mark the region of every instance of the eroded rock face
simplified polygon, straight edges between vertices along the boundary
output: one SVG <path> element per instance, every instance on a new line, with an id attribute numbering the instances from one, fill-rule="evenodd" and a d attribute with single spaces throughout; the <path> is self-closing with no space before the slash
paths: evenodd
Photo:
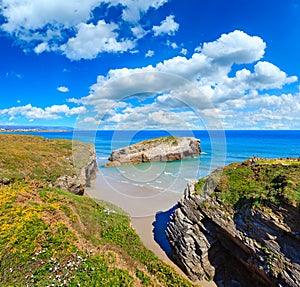
<path id="1" fill-rule="evenodd" d="M 175 137 L 171 136 L 169 137 L 165 137 L 154 139 L 148 140 L 115 150 L 112 153 L 108 160 L 107 166 L 115 166 L 125 164 L 137 164 L 145 162 L 164 161 L 162 162 L 169 161 L 179 160 L 192 157 L 201 153 L 200 140 L 195 138 L 179 137 Z"/>
<path id="2" fill-rule="evenodd" d="M 203 279 L 215 281 L 218 286 L 260 286 L 264 287 L 277 286 L 300 286 L 300 215 L 299 208 L 287 203 L 276 205 L 269 202 L 264 207 L 258 208 L 246 204 L 241 207 L 231 211 L 226 210 L 220 201 L 208 193 L 200 195 L 195 193 L 195 182 L 188 185 L 185 191 L 184 198 L 178 203 L 178 208 L 173 214 L 167 230 L 167 236 L 172 248 L 173 259 L 192 280 L 196 282 Z"/>
<path id="3" fill-rule="evenodd" d="M 73 176 L 68 175 L 64 175 L 60 177 L 55 181 L 54 186 L 70 192 L 79 195 L 83 195 L 86 187 L 90 187 L 91 185 L 91 181 L 95 178 L 97 170 L 96 154 L 95 150 L 93 146 L 90 146 L 88 151 L 88 155 L 87 164 L 86 164 Z"/>

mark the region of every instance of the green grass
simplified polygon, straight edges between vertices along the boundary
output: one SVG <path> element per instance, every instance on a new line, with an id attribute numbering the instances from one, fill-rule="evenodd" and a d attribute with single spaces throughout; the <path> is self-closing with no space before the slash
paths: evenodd
<path id="1" fill-rule="evenodd" d="M 166 136 L 164 137 L 155 138 L 147 140 L 146 140 L 142 142 L 135 144 L 138 145 L 152 145 L 156 143 L 171 143 L 171 145 L 177 146 L 178 144 L 178 139 L 180 139 L 180 137 L 170 136 Z"/>
<path id="2" fill-rule="evenodd" d="M 1 154 L 7 153 L 1 160 L 1 172 L 6 171 L 5 176 L 15 178 L 9 185 L 0 184 L 0 286 L 80 286 L 135 286 L 193 286 L 190 282 L 183 278 L 172 268 L 164 263 L 145 247 L 138 236 L 131 227 L 129 217 L 121 210 L 107 203 L 75 195 L 59 189 L 49 188 L 48 183 L 54 175 L 48 175 L 45 180 L 46 173 L 53 172 L 58 175 L 65 163 L 59 161 L 65 159 L 68 163 L 72 146 L 70 142 L 57 140 L 53 141 L 45 140 L 39 137 L 9 136 L 1 142 L 18 142 L 10 148 L 6 146 L 1 146 Z M 44 155 L 46 162 L 40 166 L 34 164 Z M 21 159 L 26 166 L 12 164 L 16 158 Z M 26 171 L 26 177 L 16 175 Z M 51 165 L 45 173 L 44 166 Z M 36 158 L 30 158 L 34 153 Z"/>
<path id="3" fill-rule="evenodd" d="M 66 282 L 70 286 L 96 286 L 134 286 L 138 283 L 144 286 L 155 286 L 159 283 L 163 286 L 193 286 L 189 282 L 182 278 L 170 267 L 158 259 L 152 252 L 145 248 L 138 236 L 130 226 L 129 218 L 118 209 L 105 203 L 95 201 L 89 198 L 77 196 L 60 190 L 42 187 L 33 182 L 15 183 L 1 188 L 0 207 L 0 278 L 1 286 L 24 286 L 28 284 L 32 286 L 44 286 Z"/>
<path id="4" fill-rule="evenodd" d="M 289 165 L 300 165 L 300 159 L 298 158 L 280 158 L 276 159 L 259 159 L 255 162 L 258 164 L 263 165 L 263 164 L 270 165 L 274 164 Z"/>
<path id="5" fill-rule="evenodd" d="M 68 140 L 59 139 L 51 140 L 42 137 L 19 135 L 14 135 L 0 134 L 0 181 L 7 178 L 13 181 L 31 178 L 48 182 L 53 182 L 60 176 L 64 174 L 70 175 L 74 175 L 86 164 L 88 159 L 89 145 L 77 142 L 73 142 Z M 73 162 L 73 156 L 76 156 L 76 163 Z"/>
<path id="6" fill-rule="evenodd" d="M 199 195 L 207 188 L 207 181 L 215 181 L 216 187 L 213 194 L 215 196 L 227 207 L 231 208 L 246 200 L 257 206 L 262 205 L 266 202 L 271 202 L 277 205 L 284 202 L 300 207 L 300 166 L 298 161 L 290 159 L 285 161 L 281 160 L 267 160 L 265 159 L 250 165 L 250 160 L 243 163 L 233 163 L 224 168 L 223 172 L 218 176 L 215 172 L 208 178 L 200 180 L 196 185 L 196 190 Z"/>

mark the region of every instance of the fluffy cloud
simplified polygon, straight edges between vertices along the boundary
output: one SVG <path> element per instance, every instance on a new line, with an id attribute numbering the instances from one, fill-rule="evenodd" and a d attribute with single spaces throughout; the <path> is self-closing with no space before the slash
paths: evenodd
<path id="1" fill-rule="evenodd" d="M 49 51 L 50 49 L 50 48 L 47 42 L 43 42 L 39 44 L 34 48 L 34 52 L 37 54 L 40 54 L 46 51 Z"/>
<path id="2" fill-rule="evenodd" d="M 154 52 L 153 50 L 148 50 L 146 54 L 145 53 L 145 57 L 153 57 L 155 53 Z"/>
<path id="3" fill-rule="evenodd" d="M 179 56 L 161 62 L 154 66 L 150 65 L 142 68 L 130 69 L 125 68 L 121 69 L 110 70 L 106 76 L 98 76 L 97 83 L 91 86 L 90 95 L 76 101 L 87 106 L 92 106 L 107 123 L 121 124 L 123 128 L 130 122 L 135 122 L 126 127 L 132 127 L 140 124 L 149 128 L 160 122 L 175 128 L 180 126 L 171 120 L 177 115 L 181 116 L 190 109 L 194 110 L 198 116 L 198 120 L 194 119 L 192 121 L 195 126 L 201 126 L 204 121 L 207 126 L 220 128 L 220 119 L 225 127 L 249 128 L 265 124 L 268 113 L 263 117 L 258 116 L 260 112 L 265 112 L 262 107 L 270 112 L 269 117 L 273 116 L 273 119 L 288 121 L 293 108 L 297 110 L 300 104 L 296 105 L 299 100 L 299 96 L 288 95 L 275 96 L 267 94 L 260 95 L 262 90 L 280 89 L 285 85 L 298 81 L 296 76 L 290 77 L 273 64 L 265 61 L 259 61 L 263 55 L 266 45 L 260 37 L 250 36 L 240 31 L 236 31 L 222 36 L 214 42 L 206 43 L 200 51 L 193 54 L 190 58 Z M 242 67 L 232 76 L 231 72 L 235 63 L 244 64 L 252 64 L 253 72 Z M 130 98 L 137 98 L 140 103 L 130 106 Z M 144 105 L 144 99 L 152 100 L 151 104 Z M 121 103 L 125 105 L 116 109 L 115 103 Z M 275 117 L 276 112 L 281 116 Z M 216 47 L 219 47 L 219 55 Z"/>
<path id="4" fill-rule="evenodd" d="M 260 59 L 261 59 L 264 53 L 266 46 L 265 42 L 261 38 L 257 36 L 250 36 L 242 31 L 237 30 L 228 34 L 222 34 L 220 38 L 216 41 L 208 43 L 204 43 L 201 52 L 208 57 L 221 64 L 226 64 L 226 65 L 234 63 L 238 64 L 242 64 L 251 63 Z"/>
<path id="5" fill-rule="evenodd" d="M 64 86 L 61 86 L 57 88 L 57 90 L 63 93 L 69 92 L 69 88 Z"/>
<path id="6" fill-rule="evenodd" d="M 279 68 L 271 63 L 263 61 L 264 62 L 259 62 L 255 65 L 253 74 L 250 74 L 246 73 L 246 75 L 245 80 L 249 82 L 249 85 L 253 86 L 253 87 L 261 90 L 265 89 L 280 88 L 284 85 L 287 84 L 297 81 L 297 77 L 293 76 L 291 77 L 287 77 L 287 74 L 279 69 Z"/>
<path id="7" fill-rule="evenodd" d="M 242 32 L 244 40 L 241 46 L 234 48 L 240 52 L 236 54 L 237 60 L 234 59 L 230 51 L 236 41 L 236 37 L 231 35 L 240 35 L 241 31 L 236 31 L 223 36 L 212 43 L 206 43 L 206 46 L 213 47 L 221 42 L 221 39 L 227 39 L 223 44 L 224 49 L 219 51 L 223 58 L 229 57 L 233 61 L 226 61 L 227 65 L 215 60 L 220 58 L 217 54 L 214 58 L 207 55 L 208 51 L 204 50 L 200 53 L 195 53 L 189 58 L 182 56 L 178 56 L 168 60 L 158 63 L 155 67 L 150 65 L 146 67 L 133 69 L 123 68 L 109 71 L 106 77 L 99 76 L 96 84 L 91 87 L 91 95 L 83 100 L 85 101 L 103 99 L 119 99 L 123 97 L 150 91 L 156 93 L 160 93 L 164 91 L 178 88 L 180 82 L 175 74 L 189 81 L 195 85 L 213 102 L 231 100 L 245 94 L 247 90 L 262 89 L 279 88 L 286 84 L 297 81 L 297 77 L 289 77 L 275 65 L 267 62 L 258 62 L 254 67 L 254 74 L 245 69 L 237 71 L 235 78 L 229 78 L 228 75 L 231 70 L 233 64 L 236 62 L 248 64 L 250 60 L 255 61 L 263 55 L 265 44 L 263 44 L 259 50 L 256 43 L 264 43 L 261 38 L 249 36 Z M 181 98 L 186 97 L 192 98 L 192 94 L 188 95 L 182 94 Z M 232 37 L 233 44 L 228 41 Z"/>
<path id="8" fill-rule="evenodd" d="M 113 128 L 118 129 L 136 129 L 151 128 L 155 129 L 159 126 L 165 129 L 174 129 L 175 126 L 178 129 L 188 129 L 199 128 L 200 125 L 204 128 L 203 124 L 201 122 L 200 116 L 193 111 L 189 110 L 173 111 L 161 109 L 158 108 L 155 103 L 153 103 L 148 105 L 148 104 L 137 107 L 128 107 L 121 113 L 112 113 L 109 115 L 102 121 L 99 120 L 97 124 L 101 123 L 100 124 L 102 129 L 109 129 Z M 91 118 L 89 122 L 96 124 Z"/>
<path id="9" fill-rule="evenodd" d="M 97 83 L 91 86 L 90 95 L 81 99 L 78 103 L 95 106 L 102 110 L 103 104 L 103 100 L 112 100 L 116 101 L 123 100 L 130 97 L 135 97 L 141 99 L 152 97 L 157 94 L 172 90 L 183 90 L 188 87 L 185 85 L 194 85 L 185 79 L 173 73 L 162 72 L 156 67 L 150 65 L 146 67 L 138 69 L 127 69 L 127 68 L 112 70 L 108 73 L 106 77 L 102 76 L 98 76 Z M 191 87 L 189 91 L 191 91 Z"/>
<path id="10" fill-rule="evenodd" d="M 157 9 L 169 1 L 167 0 L 138 0 L 134 1 L 130 0 L 84 0 L 86 1 L 74 0 L 63 1 L 57 0 L 2 0 L 0 6 L 1 11 L 7 22 L 2 25 L 2 29 L 9 33 L 18 35 L 23 34 L 25 35 L 33 30 L 41 29 L 50 24 L 52 29 L 60 29 L 60 27 L 69 28 L 77 25 L 81 23 L 85 23 L 91 18 L 93 9 L 100 6 L 101 4 L 106 3 L 112 6 L 123 5 L 123 19 L 127 21 L 136 21 L 140 19 L 141 14 L 146 13 L 151 8 Z"/>
<path id="11" fill-rule="evenodd" d="M 176 42 L 172 42 L 168 40 L 167 40 L 166 44 L 168 45 L 166 46 L 169 46 L 173 48 L 173 49 L 177 49 L 178 47 L 177 43 Z"/>
<path id="12" fill-rule="evenodd" d="M 156 65 L 156 69 L 161 72 L 170 73 L 176 74 L 185 78 L 189 80 L 193 80 L 199 75 L 203 77 L 208 77 L 213 74 L 217 73 L 218 67 L 214 68 L 211 62 L 212 61 L 203 54 L 195 53 L 189 59 L 183 56 L 177 56 L 171 59 L 161 62 Z M 226 74 L 226 70 L 224 73 Z"/>
<path id="13" fill-rule="evenodd" d="M 69 116 L 78 115 L 86 113 L 86 108 L 82 106 L 73 108 L 70 108 L 66 105 L 55 105 L 48 107 L 44 109 L 37 107 L 35 107 L 30 104 L 27 104 L 29 105 L 8 108 L 6 109 L 0 110 L 0 115 L 4 116 L 7 115 L 9 116 L 11 120 L 18 116 L 23 116 L 29 120 L 42 119 L 52 120 L 61 118 L 63 116 Z"/>
<path id="14" fill-rule="evenodd" d="M 188 53 L 187 49 L 183 48 L 182 48 L 180 52 L 181 54 L 186 55 L 187 55 L 187 51 Z"/>
<path id="15" fill-rule="evenodd" d="M 104 22 L 106 21 L 100 20 L 96 25 L 92 24 L 85 24 L 83 23 L 78 26 L 78 31 L 77 35 L 73 38 L 69 39 L 67 43 L 61 47 L 61 48 L 69 59 L 73 60 L 88 59 L 92 59 L 96 57 L 99 53 L 104 52 L 123 52 L 129 50 L 135 46 L 134 42 L 127 40 L 117 41 L 118 35 L 115 31 L 118 27 L 115 23 L 108 24 Z"/>
<path id="16" fill-rule="evenodd" d="M 3 30 L 11 34 L 15 34 L 19 36 L 24 36 L 34 30 L 41 29 L 50 24 L 52 28 L 50 29 L 59 29 L 59 26 L 63 25 L 66 29 L 83 22 L 87 21 L 90 17 L 91 11 L 99 4 L 99 0 L 87 0 L 83 1 L 73 0 L 64 1 L 56 0 L 3 0 L 0 7 L 3 15 L 8 21 L 1 26 Z"/>
<path id="17" fill-rule="evenodd" d="M 1 26 L 2 30 L 15 38 L 17 43 L 23 47 L 25 51 L 33 49 L 34 52 L 38 54 L 51 51 L 61 53 L 61 51 L 72 60 L 87 59 L 95 58 L 99 53 L 106 52 L 122 52 L 130 50 L 136 45 L 136 41 L 144 37 L 148 32 L 144 30 L 138 22 L 143 15 L 150 9 L 157 9 L 169 1 L 167 0 L 87 0 L 83 1 L 75 0 L 62 1 L 56 0 L 4 0 L 0 2 L 0 11 L 3 17 L 4 22 Z M 113 23 L 106 15 L 95 16 L 94 10 L 104 5 L 109 9 L 111 7 L 122 10 L 122 17 L 117 17 L 115 21 L 118 25 Z M 118 39 L 118 34 L 119 24 L 125 29 L 131 31 L 133 38 Z M 127 21 L 126 25 L 122 25 L 122 21 Z M 97 25 L 93 24 L 98 20 Z M 129 35 L 128 31 L 125 31 L 127 35 Z"/>
<path id="18" fill-rule="evenodd" d="M 131 28 L 131 32 L 132 32 L 136 39 L 140 39 L 144 37 L 148 32 L 143 29 L 140 25 L 136 25 L 138 26 L 135 26 Z"/>
<path id="19" fill-rule="evenodd" d="M 278 128 L 285 129 L 299 129 L 300 117 L 300 94 L 296 93 L 295 95 L 289 94 L 274 95 L 254 93 L 254 96 L 247 96 L 237 100 L 230 100 L 220 105 L 219 116 L 223 118 L 223 122 L 226 128 L 245 129 L 256 129 L 254 128 L 271 129 Z"/>
<path id="20" fill-rule="evenodd" d="M 174 21 L 174 16 L 172 15 L 168 16 L 167 15 L 166 19 L 161 22 L 159 26 L 153 26 L 153 31 L 155 36 L 164 35 L 162 34 L 167 34 L 171 36 L 175 34 L 175 32 L 179 29 L 179 25 L 178 23 Z"/>

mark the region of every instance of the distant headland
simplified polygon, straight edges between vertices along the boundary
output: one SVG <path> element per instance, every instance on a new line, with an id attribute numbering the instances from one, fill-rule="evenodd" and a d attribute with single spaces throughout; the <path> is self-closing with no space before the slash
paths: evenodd
<path id="1" fill-rule="evenodd" d="M 69 127 L 61 126 L 24 126 L 4 125 L 0 125 L 0 132 L 68 132 L 73 131 L 73 128 Z"/>

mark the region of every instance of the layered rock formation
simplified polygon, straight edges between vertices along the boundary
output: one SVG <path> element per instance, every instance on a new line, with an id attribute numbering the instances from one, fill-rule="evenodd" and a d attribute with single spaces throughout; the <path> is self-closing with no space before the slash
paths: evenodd
<path id="1" fill-rule="evenodd" d="M 130 146 L 114 150 L 109 158 L 110 163 L 107 163 L 107 166 L 115 166 L 125 164 L 137 164 L 145 162 L 164 161 L 169 161 L 180 160 L 186 158 L 192 157 L 201 153 L 200 140 L 195 138 L 179 137 L 168 136 L 170 137 L 165 137 L 148 140 L 131 145 Z"/>
<path id="2" fill-rule="evenodd" d="M 80 157 L 84 157 L 80 159 L 80 163 L 75 164 L 75 169 L 77 172 L 73 175 L 63 175 L 56 179 L 54 186 L 65 190 L 78 195 L 83 195 L 86 187 L 90 187 L 92 179 L 95 178 L 97 170 L 96 153 L 93 145 L 85 145 L 84 153 L 82 150 L 82 144 L 80 150 L 73 149 L 75 154 L 74 158 L 78 160 L 79 158 L 78 154 L 80 153 Z"/>
<path id="3" fill-rule="evenodd" d="M 300 235 L 299 186 L 300 164 L 258 164 L 248 161 L 241 164 L 233 164 L 223 170 L 218 170 L 205 180 L 189 184 L 185 191 L 184 198 L 178 203 L 178 208 L 171 217 L 171 221 L 167 229 L 167 236 L 171 245 L 173 259 L 192 280 L 197 281 L 202 279 L 213 280 L 220 286 L 290 286 L 295 287 L 300 285 Z"/>

